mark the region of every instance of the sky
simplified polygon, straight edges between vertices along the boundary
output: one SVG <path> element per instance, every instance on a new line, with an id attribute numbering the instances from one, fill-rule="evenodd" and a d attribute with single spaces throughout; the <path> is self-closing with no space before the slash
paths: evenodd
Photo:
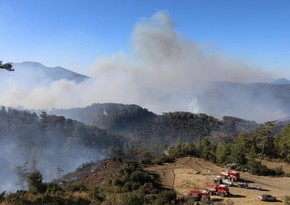
<path id="1" fill-rule="evenodd" d="M 117 55 L 124 52 L 129 58 L 134 58 L 132 34 L 137 24 L 159 12 L 166 12 L 170 17 L 177 33 L 184 38 L 217 55 L 221 55 L 233 60 L 238 61 L 266 70 L 273 71 L 282 77 L 290 78 L 290 29 L 289 25 L 290 19 L 290 0 L 221 0 L 217 1 L 209 0 L 185 0 L 181 1 L 173 0 L 53 0 L 43 1 L 39 0 L 0 0 L 1 13 L 0 22 L 0 39 L 1 45 L 0 54 L 2 62 L 12 62 L 35 61 L 51 67 L 60 66 L 84 74 L 88 74 L 90 70 L 100 58 Z"/>
<path id="2" fill-rule="evenodd" d="M 35 109 L 70 108 L 83 107 L 96 103 L 108 103 L 108 102 L 139 105 L 158 114 L 176 111 L 187 111 L 195 113 L 205 113 L 222 119 L 223 116 L 234 116 L 259 122 L 289 118 L 289 105 L 269 92 L 260 92 L 254 88 L 242 89 L 241 84 L 215 83 L 230 81 L 236 83 L 264 82 L 270 79 L 281 77 L 290 79 L 290 0 L 87 0 L 0 0 L 0 59 L 4 62 L 14 62 L 15 72 L 0 71 L 0 106 Z M 37 70 L 40 64 L 30 63 L 30 69 L 21 69 L 26 64 L 16 64 L 25 61 L 38 62 L 49 67 L 60 66 L 76 72 L 90 76 L 90 78 L 80 83 L 63 79 L 48 82 L 44 70 Z"/>

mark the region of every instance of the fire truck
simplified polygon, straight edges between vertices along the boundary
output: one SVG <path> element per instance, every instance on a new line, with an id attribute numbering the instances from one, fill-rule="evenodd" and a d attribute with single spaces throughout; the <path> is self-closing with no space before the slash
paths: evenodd
<path id="1" fill-rule="evenodd" d="M 212 185 L 207 185 L 206 188 L 212 195 L 218 195 L 223 197 L 228 196 L 230 195 L 229 188 L 229 186 L 225 184 L 210 184 Z"/>
<path id="2" fill-rule="evenodd" d="M 227 178 L 233 181 L 239 181 L 240 177 L 240 173 L 236 171 L 232 170 L 228 171 L 229 170 L 223 170 L 220 172 L 220 176 L 221 175 L 225 178 Z"/>
<path id="3" fill-rule="evenodd" d="M 197 190 L 190 190 L 188 193 L 188 195 L 192 197 L 195 201 L 202 201 L 200 200 L 204 199 L 208 201 L 210 201 L 211 197 L 210 199 L 210 191 L 206 190 L 201 191 Z"/>

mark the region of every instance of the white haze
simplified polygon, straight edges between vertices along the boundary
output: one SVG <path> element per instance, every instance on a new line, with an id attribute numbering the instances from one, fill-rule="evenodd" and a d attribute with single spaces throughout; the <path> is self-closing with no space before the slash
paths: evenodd
<path id="1" fill-rule="evenodd" d="M 212 82 L 226 81 L 247 83 L 264 81 L 273 77 L 273 75 L 247 63 L 230 59 L 183 36 L 176 30 L 173 22 L 167 12 L 161 11 L 146 19 L 141 19 L 134 27 L 132 34 L 132 53 L 117 53 L 111 56 L 105 56 L 98 59 L 92 69 L 90 79 L 80 84 L 65 80 L 55 81 L 48 85 L 28 86 L 35 84 L 33 76 L 23 76 L 18 79 L 14 79 L 13 83 L 7 82 L 1 88 L 0 104 L 8 106 L 22 106 L 26 108 L 42 109 L 53 108 L 67 108 L 87 106 L 93 103 L 102 103 L 109 102 L 131 104 L 137 104 L 157 113 L 172 111 L 180 111 L 201 112 L 218 117 L 229 115 L 260 121 L 285 117 L 282 111 L 276 110 L 268 110 L 265 114 L 265 107 L 253 110 L 241 109 L 227 109 L 223 110 L 215 109 L 214 102 L 208 102 L 201 97 L 205 93 L 209 94 L 212 88 L 210 86 Z M 243 101 L 251 102 L 250 96 L 245 95 Z M 4 74 L 13 78 L 13 72 Z M 224 103 L 220 100 L 219 104 Z"/>
<path id="2" fill-rule="evenodd" d="M 157 113 L 173 111 L 188 111 L 196 113 L 205 113 L 219 118 L 225 115 L 229 115 L 254 120 L 261 122 L 285 117 L 284 113 L 279 107 L 279 103 L 270 94 L 258 99 L 251 93 L 242 91 L 238 94 L 229 92 L 227 96 L 219 98 L 211 97 L 219 94 L 212 82 L 221 82 L 225 81 L 245 83 L 262 82 L 275 76 L 247 63 L 233 60 L 211 50 L 183 36 L 175 30 L 174 24 L 167 12 L 159 12 L 147 19 L 141 19 L 134 27 L 132 34 L 132 53 L 117 53 L 111 56 L 107 56 L 97 59 L 91 71 L 91 78 L 81 83 L 65 80 L 56 80 L 52 82 L 49 79 L 45 80 L 45 74 L 40 70 L 28 72 L 22 72 L 20 67 L 15 66 L 15 72 L 0 71 L 0 105 L 8 106 L 21 106 L 25 108 L 36 109 L 61 108 L 83 107 L 94 103 L 105 103 L 109 102 L 139 105 Z M 58 142 L 50 144 L 36 156 L 41 171 L 47 180 L 56 177 L 47 171 L 46 167 L 55 167 L 60 164 L 65 172 L 72 170 L 84 162 L 93 160 L 100 156 L 95 152 L 76 145 L 71 146 L 71 155 L 63 158 L 55 159 L 55 156 L 62 156 L 58 152 Z M 15 175 L 11 175 L 14 164 L 22 164 L 26 161 L 31 160 L 31 156 L 24 156 L 19 152 L 18 147 L 13 140 L 8 142 L 0 142 L 0 165 L 7 168 L 1 170 L 0 177 L 2 184 L 0 190 L 15 190 Z M 76 149 L 83 154 L 77 159 L 73 157 Z"/>
<path id="3" fill-rule="evenodd" d="M 28 143 L 35 143 L 36 145 L 31 150 L 27 150 L 27 145 L 23 147 L 19 141 L 24 142 L 16 137 L 18 136 L 0 136 L 0 161 L 1 167 L 0 178 L 1 182 L 0 187 L 0 192 L 5 191 L 15 191 L 18 189 L 23 188 L 17 182 L 17 178 L 16 174 L 13 170 L 16 165 L 24 165 L 26 161 L 28 163 L 26 167 L 31 172 L 32 162 L 35 161 L 36 168 L 40 171 L 43 177 L 44 181 L 50 181 L 59 178 L 61 173 L 62 175 L 73 171 L 84 163 L 96 161 L 103 158 L 100 150 L 86 147 L 72 140 L 66 142 L 67 144 L 65 150 L 63 143 L 58 140 L 60 137 L 56 136 L 52 139 L 44 139 L 40 137 L 39 142 L 32 141 Z M 58 167 L 63 171 L 58 174 Z"/>

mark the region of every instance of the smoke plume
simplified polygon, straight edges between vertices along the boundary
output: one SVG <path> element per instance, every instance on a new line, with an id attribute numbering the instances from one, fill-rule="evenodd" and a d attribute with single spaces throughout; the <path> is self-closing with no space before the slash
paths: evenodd
<path id="1" fill-rule="evenodd" d="M 28 72 L 21 72 L 21 66 L 15 68 L 15 72 L 0 72 L 0 105 L 8 106 L 20 106 L 31 109 L 68 108 L 88 106 L 93 103 L 105 103 L 109 102 L 140 105 L 154 112 L 159 113 L 173 111 L 187 111 L 197 113 L 205 113 L 219 118 L 225 115 L 229 115 L 261 122 L 286 117 L 284 106 L 271 92 L 266 93 L 258 92 L 260 89 L 253 89 L 249 86 L 245 90 L 242 83 L 264 82 L 274 77 L 271 73 L 265 72 L 261 69 L 244 62 L 234 60 L 201 45 L 181 35 L 175 28 L 174 23 L 167 12 L 161 11 L 148 18 L 143 18 L 134 25 L 131 38 L 132 45 L 130 53 L 117 53 L 111 56 L 105 56 L 97 59 L 90 72 L 90 78 L 80 83 L 70 80 L 61 79 L 53 80 L 46 79 L 46 73 L 39 69 Z M 0 189 L 14 190 L 13 184 L 8 176 L 14 164 L 23 164 L 29 157 L 10 151 L 18 149 L 14 142 L 0 142 L 0 164 L 10 169 L 0 173 L 0 178 L 6 178 Z M 47 153 L 43 151 L 37 158 L 40 161 L 50 161 L 55 164 L 65 164 L 66 171 L 70 171 L 82 162 L 95 159 L 96 153 L 86 149 L 82 151 L 86 155 L 85 159 L 79 158 L 74 163 L 61 158 L 57 163 L 50 152 L 56 153 L 59 147 L 57 142 L 47 147 Z M 45 178 L 54 178 L 48 173 L 44 172 L 46 166 L 42 165 Z M 14 157 L 17 161 L 10 160 Z M 80 150 L 79 146 L 74 150 Z"/>
<path id="2" fill-rule="evenodd" d="M 285 117 L 276 107 L 266 110 L 269 115 L 260 117 L 266 107 L 254 110 L 243 109 L 242 102 L 250 105 L 261 101 L 251 101 L 252 95 L 243 92 L 243 102 L 236 100 L 236 105 L 228 109 L 227 95 L 219 99 L 217 103 L 212 102 L 204 97 L 210 97 L 216 82 L 230 82 L 243 83 L 262 82 L 274 77 L 269 73 L 265 72 L 261 69 L 244 62 L 234 60 L 201 45 L 183 36 L 176 30 L 173 22 L 168 12 L 161 11 L 148 18 L 143 18 L 134 25 L 131 38 L 132 46 L 131 53 L 117 53 L 111 56 L 105 56 L 97 59 L 90 72 L 91 78 L 82 83 L 75 83 L 71 81 L 63 80 L 54 81 L 48 85 L 28 88 L 12 84 L 1 89 L 0 104 L 11 106 L 16 106 L 20 105 L 27 108 L 67 108 L 85 106 L 95 103 L 112 102 L 130 104 L 137 104 L 157 113 L 172 111 L 180 111 L 201 112 L 219 117 L 226 115 L 230 115 L 259 121 L 268 120 L 273 117 L 278 118 Z M 22 83 L 32 82 L 32 78 L 28 76 L 17 81 Z M 226 109 L 221 111 L 217 104 Z"/>

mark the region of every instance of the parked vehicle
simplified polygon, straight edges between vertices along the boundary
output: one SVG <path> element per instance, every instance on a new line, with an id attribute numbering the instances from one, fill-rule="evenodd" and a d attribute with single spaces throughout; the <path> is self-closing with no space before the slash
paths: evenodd
<path id="1" fill-rule="evenodd" d="M 254 189 L 261 190 L 262 188 L 263 187 L 259 184 L 255 183 L 249 183 L 248 186 L 249 189 Z"/>
<path id="2" fill-rule="evenodd" d="M 208 200 L 208 202 L 211 198 L 210 196 L 210 192 L 206 190 L 201 191 L 197 190 L 190 190 L 188 193 L 188 195 L 192 197 L 195 201 L 201 201 L 203 199 Z"/>
<path id="3" fill-rule="evenodd" d="M 263 194 L 258 197 L 261 201 L 276 201 L 276 197 L 273 196 L 268 194 Z"/>
<path id="4" fill-rule="evenodd" d="M 222 180 L 224 180 L 221 178 L 224 178 L 220 175 L 216 176 L 213 180 L 213 183 L 216 184 L 222 184 Z"/>
<path id="5" fill-rule="evenodd" d="M 210 193 L 214 195 L 218 195 L 223 197 L 225 196 L 229 196 L 230 194 L 229 190 L 229 186 L 225 184 L 214 184 L 212 185 L 207 185 L 206 188 Z"/>
<path id="6" fill-rule="evenodd" d="M 248 183 L 240 182 L 239 183 L 238 181 L 237 186 L 241 188 L 246 188 L 247 190 L 248 186 Z"/>
<path id="7" fill-rule="evenodd" d="M 220 173 L 224 178 L 229 179 L 233 181 L 238 181 L 240 178 L 240 173 L 236 171 L 232 170 L 222 170 Z"/>
<path id="8" fill-rule="evenodd" d="M 223 179 L 222 182 L 222 184 L 225 184 L 231 186 L 233 185 L 233 182 L 229 179 Z"/>
<path id="9" fill-rule="evenodd" d="M 229 178 L 225 179 L 221 176 L 217 176 L 217 177 L 213 179 L 213 182 L 216 184 L 228 184 L 226 185 L 232 186 L 233 184 L 233 182 L 229 179 L 227 179 Z"/>

